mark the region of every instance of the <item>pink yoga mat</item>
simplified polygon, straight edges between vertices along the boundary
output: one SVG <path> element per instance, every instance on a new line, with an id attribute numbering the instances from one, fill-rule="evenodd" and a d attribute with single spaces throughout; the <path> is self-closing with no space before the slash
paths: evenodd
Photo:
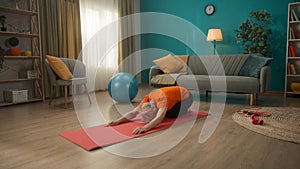
<path id="1" fill-rule="evenodd" d="M 60 137 L 61 136 L 72 142 L 89 151 L 106 146 L 121 142 L 130 139 L 165 129 L 173 125 L 180 124 L 185 122 L 190 121 L 196 118 L 201 118 L 207 116 L 208 114 L 204 112 L 194 112 L 192 111 L 181 117 L 176 120 L 176 119 L 165 118 L 158 126 L 144 133 L 135 135 L 131 133 L 135 128 L 141 126 L 145 125 L 145 123 L 137 122 L 130 122 L 121 124 L 116 126 L 108 127 L 104 125 L 97 126 L 84 129 L 75 130 L 71 131 L 65 132 L 60 133 Z"/>

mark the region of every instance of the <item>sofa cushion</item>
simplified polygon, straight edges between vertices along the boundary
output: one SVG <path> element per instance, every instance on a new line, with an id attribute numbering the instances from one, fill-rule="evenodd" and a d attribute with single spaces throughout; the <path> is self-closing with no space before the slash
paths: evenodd
<path id="1" fill-rule="evenodd" d="M 187 74 L 188 70 L 188 65 L 187 65 L 189 57 L 189 55 L 177 55 L 177 56 L 180 60 L 182 62 L 183 66 L 178 72 L 178 73 L 183 74 Z"/>
<path id="2" fill-rule="evenodd" d="M 154 60 L 153 62 L 165 73 L 176 73 L 180 71 L 185 65 L 179 58 L 176 58 L 174 57 L 170 54 L 166 56 L 159 59 Z"/>
<path id="3" fill-rule="evenodd" d="M 245 62 L 249 56 L 249 54 L 234 54 L 230 55 L 221 55 L 220 57 L 222 61 L 225 73 L 225 75 L 229 76 L 238 75 L 242 66 Z"/>
<path id="4" fill-rule="evenodd" d="M 248 76 L 252 77 L 259 78 L 261 68 L 269 63 L 272 59 L 273 58 L 268 58 L 259 56 L 255 54 L 250 54 L 250 55 L 245 62 L 242 67 L 239 73 L 240 76 Z"/>
<path id="5" fill-rule="evenodd" d="M 234 75 L 238 75 L 242 66 L 249 56 L 249 54 L 230 54 L 232 55 L 227 55 L 197 56 L 190 56 L 189 59 L 188 63 L 189 69 L 190 69 L 189 74 L 202 75 L 208 75 L 206 74 L 215 75 L 227 75 L 231 76 Z"/>

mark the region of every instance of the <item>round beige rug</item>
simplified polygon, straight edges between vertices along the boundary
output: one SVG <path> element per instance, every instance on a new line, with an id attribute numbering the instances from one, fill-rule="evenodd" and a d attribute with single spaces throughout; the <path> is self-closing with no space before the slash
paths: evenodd
<path id="1" fill-rule="evenodd" d="M 300 108 L 292 107 L 264 107 L 257 111 L 266 112 L 270 112 L 272 116 L 266 117 L 264 117 L 260 116 L 259 118 L 264 120 L 264 124 L 262 125 L 256 125 L 252 124 L 252 121 L 250 116 L 245 114 L 237 113 L 237 112 L 232 115 L 233 120 L 242 126 L 248 129 L 261 134 L 283 140 L 300 144 Z"/>

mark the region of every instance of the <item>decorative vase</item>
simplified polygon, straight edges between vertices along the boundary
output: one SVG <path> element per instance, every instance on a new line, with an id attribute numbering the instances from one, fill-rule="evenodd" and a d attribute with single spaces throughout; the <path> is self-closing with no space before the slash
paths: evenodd
<path id="1" fill-rule="evenodd" d="M 290 85 L 291 90 L 294 92 L 300 92 L 300 83 L 298 82 L 292 82 Z"/>
<path id="2" fill-rule="evenodd" d="M 10 52 L 11 56 L 20 56 L 21 50 L 20 52 L 20 48 L 10 48 Z"/>

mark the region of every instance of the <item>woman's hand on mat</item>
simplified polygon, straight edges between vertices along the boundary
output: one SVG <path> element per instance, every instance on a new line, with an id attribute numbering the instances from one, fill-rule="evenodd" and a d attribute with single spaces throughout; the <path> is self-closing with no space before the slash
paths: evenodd
<path id="1" fill-rule="evenodd" d="M 139 127 L 137 128 L 134 130 L 133 130 L 132 134 L 140 134 L 147 131 L 147 129 L 143 127 Z"/>

